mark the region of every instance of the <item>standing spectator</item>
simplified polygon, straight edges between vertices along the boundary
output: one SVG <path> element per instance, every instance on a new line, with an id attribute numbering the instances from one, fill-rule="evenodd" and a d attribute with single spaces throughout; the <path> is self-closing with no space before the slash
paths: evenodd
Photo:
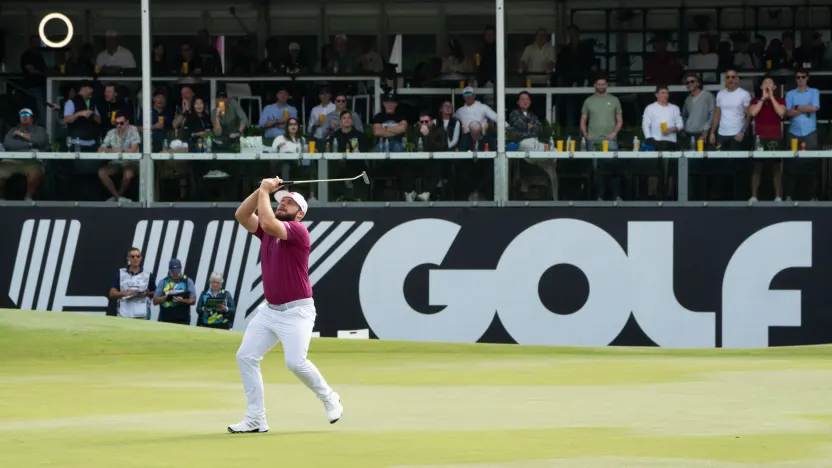
<path id="1" fill-rule="evenodd" d="M 97 57 L 96 62 L 96 66 L 101 68 L 101 74 L 110 75 L 115 75 L 120 74 L 126 70 L 136 70 L 136 64 L 135 58 L 130 50 L 119 45 L 118 36 L 117 32 L 111 30 L 106 32 L 106 50 L 102 51 Z"/>
<path id="2" fill-rule="evenodd" d="M 316 106 L 311 110 L 309 123 L 307 132 L 311 134 L 314 133 L 314 138 L 318 140 L 324 139 L 325 135 L 325 117 L 336 110 L 336 105 L 331 102 L 331 93 L 328 87 L 322 87 L 319 92 L 320 104 Z"/>
<path id="3" fill-rule="evenodd" d="M 480 87 L 485 87 L 488 83 L 495 84 L 496 80 L 496 33 L 494 25 L 487 25 L 483 35 L 483 43 L 481 47 L 480 58 L 480 62 L 477 68 L 477 81 Z"/>
<path id="4" fill-rule="evenodd" d="M 410 166 L 408 171 L 404 173 L 400 182 L 404 192 L 405 201 L 412 202 L 418 199 L 422 201 L 430 201 L 432 191 L 438 194 L 442 186 L 441 162 L 433 159 L 410 161 Z M 416 125 L 416 140 L 422 142 L 422 152 L 442 152 L 448 150 L 448 140 L 447 135 L 443 127 L 435 125 L 429 112 L 420 112 L 419 121 Z M 423 179 L 422 187 L 432 189 L 416 193 L 416 179 L 421 175 Z"/>
<path id="5" fill-rule="evenodd" d="M 454 111 L 453 106 L 450 101 L 446 101 L 440 106 L 439 113 L 439 117 L 436 122 L 438 126 L 441 120 L 441 125 L 444 129 L 448 139 L 448 149 L 451 150 L 457 147 L 459 140 L 461 127 L 461 123 L 459 121 L 454 115 Z"/>
<path id="6" fill-rule="evenodd" d="M 265 134 L 265 138 L 272 139 L 285 133 L 286 123 L 289 118 L 298 118 L 298 113 L 296 107 L 287 104 L 289 97 L 289 92 L 283 87 L 279 87 L 276 97 L 276 103 L 265 106 L 261 114 L 259 123 L 261 128 L 266 129 Z"/>
<path id="7" fill-rule="evenodd" d="M 64 121 L 67 125 L 68 142 L 70 146 L 70 151 L 74 150 L 73 146 L 78 145 L 80 152 L 95 152 L 98 147 L 98 141 L 100 137 L 100 115 L 92 102 L 93 86 L 91 82 L 85 81 L 80 84 L 78 92 L 75 97 L 66 102 L 64 109 Z"/>
<path id="8" fill-rule="evenodd" d="M 351 74 L 357 72 L 357 62 L 353 53 L 347 50 L 348 40 L 347 36 L 344 34 L 338 34 L 334 39 L 334 73 L 337 74 Z"/>
<path id="9" fill-rule="evenodd" d="M 710 144 L 719 146 L 722 150 L 735 151 L 746 149 L 745 135 L 750 121 L 748 110 L 751 100 L 750 94 L 745 90 L 738 87 L 739 77 L 738 72 L 732 68 L 725 71 L 726 88 L 717 93 L 714 119 L 710 134 Z"/>
<path id="10" fill-rule="evenodd" d="M 448 54 L 443 58 L 441 71 L 442 75 L 449 74 L 468 75 L 472 73 L 474 68 L 470 60 L 466 55 L 462 46 L 461 42 L 455 39 L 451 39 L 448 43 Z"/>
<path id="11" fill-rule="evenodd" d="M 19 124 L 8 131 L 3 141 L 3 147 L 10 152 L 22 152 L 43 151 L 47 149 L 49 141 L 48 135 L 43 127 L 34 124 L 32 110 L 25 108 L 19 111 Z M 45 173 L 43 164 L 40 160 L 28 159 L 10 159 L 0 161 L 0 200 L 4 200 L 4 191 L 6 180 L 15 174 L 22 174 L 27 178 L 25 201 L 32 201 Z"/>
<path id="12" fill-rule="evenodd" d="M 31 107 L 35 109 L 43 108 L 45 104 L 46 81 L 47 67 L 44 59 L 41 53 L 41 44 L 39 35 L 31 35 L 29 38 L 29 48 L 20 56 L 20 67 L 24 77 L 25 87 L 30 96 L 26 97 L 29 105 L 26 107 Z M 38 123 L 44 126 L 44 119 L 41 117 Z"/>
<path id="13" fill-rule="evenodd" d="M 196 53 L 200 60 L 202 67 L 202 73 L 206 76 L 216 76 L 222 74 L 222 62 L 217 49 L 211 42 L 211 37 L 209 31 L 205 29 L 198 30 L 196 45 Z"/>
<path id="14" fill-rule="evenodd" d="M 678 150 L 676 134 L 684 129 L 684 124 L 681 115 L 680 109 L 674 104 L 668 102 L 669 98 L 669 91 L 667 86 L 661 85 L 656 87 L 656 101 L 645 108 L 642 120 L 642 128 L 646 142 L 655 146 L 659 151 L 672 150 Z"/>
<path id="15" fill-rule="evenodd" d="M 711 92 L 703 90 L 698 75 L 694 73 L 689 73 L 685 79 L 685 84 L 689 93 L 684 102 L 682 110 L 682 116 L 684 123 L 685 133 L 693 137 L 698 140 L 706 141 L 713 122 L 715 110 L 715 98 Z M 694 145 L 690 150 L 696 150 L 696 145 Z"/>
<path id="16" fill-rule="evenodd" d="M 645 82 L 655 85 L 673 83 L 677 83 L 680 81 L 682 69 L 681 62 L 676 54 L 669 52 L 668 47 L 668 36 L 666 32 L 659 32 L 652 38 L 650 42 L 653 46 L 654 52 L 646 55 L 644 58 L 644 74 Z"/>
<path id="17" fill-rule="evenodd" d="M 509 117 L 509 132 L 512 138 L 518 142 L 521 151 L 541 151 L 543 146 L 540 142 L 538 136 L 542 128 L 542 124 L 536 114 L 530 111 L 532 101 L 530 93 L 523 91 L 518 97 L 518 108 L 512 111 Z M 558 200 L 558 191 L 559 183 L 557 173 L 557 159 L 525 159 L 529 163 L 537 166 L 545 171 L 549 178 L 554 201 Z M 528 192 L 528 184 L 521 182 L 521 192 Z"/>
<path id="18" fill-rule="evenodd" d="M 95 105 L 97 110 L 102 117 L 101 122 L 101 137 L 103 138 L 111 129 L 115 128 L 116 115 L 121 112 L 129 116 L 134 115 L 125 100 L 120 97 L 116 85 L 112 83 L 107 83 L 104 88 L 104 100 Z"/>
<path id="19" fill-rule="evenodd" d="M 215 136 L 214 143 L 215 152 L 229 151 L 233 142 L 238 141 L 245 128 L 248 124 L 248 120 L 239 103 L 236 99 L 228 99 L 227 95 L 225 91 L 219 91 L 216 98 L 217 107 L 212 112 L 213 131 Z"/>
<path id="20" fill-rule="evenodd" d="M 346 94 L 339 94 L 334 97 L 335 109 L 327 114 L 324 120 L 323 126 L 323 136 L 320 141 L 322 145 L 324 144 L 326 139 L 335 131 L 340 128 L 341 122 L 340 116 L 343 111 L 348 110 L 347 104 L 348 100 Z M 351 111 L 353 128 L 359 132 L 364 133 L 364 127 L 360 116 L 356 111 Z"/>
<path id="21" fill-rule="evenodd" d="M 181 45 L 180 52 L 180 57 L 178 61 L 175 65 L 177 74 L 186 76 L 191 75 L 197 76 L 203 74 L 203 67 L 201 57 L 195 53 L 194 49 L 189 42 L 185 42 Z"/>
<path id="22" fill-rule="evenodd" d="M 193 280 L 183 274 L 181 262 L 176 258 L 169 261 L 169 275 L 158 282 L 153 299 L 153 305 L 160 305 L 159 321 L 187 325 L 191 324 L 190 307 L 196 302 L 197 296 Z"/>
<path id="23" fill-rule="evenodd" d="M 716 83 L 718 80 L 717 75 L 717 71 L 719 64 L 719 58 L 717 54 L 713 52 L 712 39 L 708 34 L 700 34 L 698 41 L 698 51 L 688 57 L 688 68 L 698 75 L 701 75 L 705 83 Z"/>
<path id="24" fill-rule="evenodd" d="M 456 111 L 455 116 L 461 123 L 463 133 L 467 134 L 471 123 L 475 121 L 480 123 L 485 132 L 488 127 L 488 121 L 497 122 L 497 115 L 490 107 L 477 100 L 471 87 L 467 87 L 463 89 L 463 95 L 464 105 Z"/>
<path id="25" fill-rule="evenodd" d="M 405 116 L 397 110 L 398 103 L 394 95 L 387 94 L 382 97 L 384 111 L 374 116 L 372 121 L 374 134 L 378 141 L 376 151 L 382 153 L 387 151 L 392 152 L 405 152 L 403 140 L 407 127 L 407 122 Z M 341 117 L 343 127 L 343 111 Z"/>
<path id="26" fill-rule="evenodd" d="M 618 98 L 607 93 L 607 79 L 603 76 L 598 76 L 594 81 L 595 93 L 584 101 L 581 112 L 580 127 L 582 138 L 586 138 L 586 147 L 593 151 L 596 142 L 601 143 L 606 139 L 608 142 L 608 149 L 614 151 L 618 150 L 617 135 L 623 125 L 622 107 Z M 603 200 L 606 194 L 606 178 L 604 173 L 608 173 L 612 187 L 612 196 L 617 200 L 621 200 L 621 182 L 622 178 L 619 166 L 619 161 L 611 159 L 596 161 L 598 169 L 596 176 L 596 184 L 598 192 L 598 199 Z"/>
<path id="27" fill-rule="evenodd" d="M 160 41 L 157 40 L 154 44 L 152 50 L 153 54 L 151 66 L 151 75 L 154 77 L 167 77 L 175 74 L 176 67 L 172 65 L 171 61 L 166 53 L 164 44 Z"/>
<path id="28" fill-rule="evenodd" d="M 557 73 L 559 79 L 560 85 L 564 87 L 583 86 L 585 82 L 589 79 L 590 72 L 595 68 L 595 54 L 593 46 L 586 42 L 581 41 L 580 36 L 580 29 L 575 25 L 570 25 L 567 29 L 567 34 L 569 38 L 568 45 L 561 50 L 556 59 Z"/>
<path id="29" fill-rule="evenodd" d="M 197 326 L 211 328 L 230 330 L 233 326 L 235 318 L 235 306 L 233 295 L 222 287 L 224 280 L 220 273 L 214 272 L 209 276 L 209 288 L 200 295 L 196 308 L 197 312 Z"/>
<path id="30" fill-rule="evenodd" d="M 755 136 L 760 139 L 762 147 L 769 151 L 778 151 L 783 138 L 782 121 L 786 114 L 786 101 L 775 96 L 776 88 L 775 82 L 770 75 L 765 75 L 761 85 L 761 97 L 752 99 L 748 114 L 754 119 Z M 782 160 L 765 159 L 766 165 L 772 170 L 773 184 L 775 192 L 775 201 L 782 201 L 782 181 L 781 170 Z M 751 197 L 749 201 L 753 203 L 758 201 L 758 194 L 764 162 L 756 159 L 753 165 L 753 170 L 751 180 Z"/>
<path id="31" fill-rule="evenodd" d="M 521 57 L 518 72 L 520 74 L 528 73 L 537 75 L 528 77 L 529 81 L 536 84 L 546 84 L 555 67 L 555 52 L 553 46 L 549 43 L 548 34 L 545 29 L 539 28 L 536 32 L 534 42 L 526 47 Z"/>
<path id="32" fill-rule="evenodd" d="M 817 130 L 817 113 L 820 109 L 820 94 L 817 88 L 808 87 L 809 70 L 800 67 L 795 73 L 797 88 L 790 91 L 786 94 L 786 101 L 787 115 L 790 120 L 787 137 L 789 141 L 797 138 L 799 150 L 819 150 L 819 144 Z M 807 161 L 789 161 L 788 167 L 792 169 L 804 165 L 808 167 L 813 175 L 810 190 L 810 197 L 815 200 L 818 196 L 818 176 L 821 172 L 822 160 L 809 160 Z"/>
<path id="33" fill-rule="evenodd" d="M 282 61 L 280 65 L 280 69 L 284 74 L 291 75 L 306 73 L 307 67 L 303 57 L 301 57 L 301 48 L 299 44 L 295 42 L 291 42 L 288 47 L 288 54 L 284 57 L 282 57 Z"/>
<path id="34" fill-rule="evenodd" d="M 136 319 L 150 319 L 150 299 L 154 296 L 155 274 L 144 269 L 142 263 L 142 254 L 140 250 L 134 247 L 127 252 L 127 267 L 120 268 L 111 285 L 109 293 L 109 299 L 117 301 L 117 316 Z"/>
<path id="35" fill-rule="evenodd" d="M 129 198 L 125 197 L 126 191 L 139 169 L 139 160 L 115 160 L 98 169 L 99 179 L 111 197 L 107 201 L 131 202 Z M 137 128 L 130 124 L 129 119 L 123 112 L 116 115 L 116 128 L 109 131 L 103 142 L 99 152 L 112 153 L 137 153 L 140 142 L 140 138 Z M 111 177 L 119 172 L 122 172 L 122 180 L 118 192 Z"/>

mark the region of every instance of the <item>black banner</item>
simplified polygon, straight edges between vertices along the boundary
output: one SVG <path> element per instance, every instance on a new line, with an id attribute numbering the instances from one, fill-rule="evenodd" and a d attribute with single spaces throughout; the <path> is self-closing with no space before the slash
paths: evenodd
<path id="1" fill-rule="evenodd" d="M 489 342 L 576 346 L 757 347 L 832 343 L 832 316 L 828 313 L 832 274 L 832 221 L 824 208 L 312 208 L 306 221 L 313 241 L 310 269 L 318 315 L 316 329 L 323 336 L 336 336 L 338 331 L 370 329 L 371 336 L 383 339 L 461 342 Z M 0 233 L 0 307 L 60 311 L 104 312 L 108 305 L 107 292 L 130 247 L 143 249 L 146 266 L 164 278 L 169 258 L 179 258 L 201 292 L 212 270 L 222 273 L 239 306 L 234 330 L 244 330 L 254 308 L 263 301 L 257 240 L 234 222 L 234 209 L 2 208 L 3 229 Z"/>

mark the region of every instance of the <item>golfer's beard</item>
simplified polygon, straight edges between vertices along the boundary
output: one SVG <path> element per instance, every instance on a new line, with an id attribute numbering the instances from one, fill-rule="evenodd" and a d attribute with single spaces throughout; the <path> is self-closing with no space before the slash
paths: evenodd
<path id="1" fill-rule="evenodd" d="M 276 218 L 281 221 L 292 221 L 295 219 L 295 215 L 287 212 L 278 211 L 276 214 Z"/>

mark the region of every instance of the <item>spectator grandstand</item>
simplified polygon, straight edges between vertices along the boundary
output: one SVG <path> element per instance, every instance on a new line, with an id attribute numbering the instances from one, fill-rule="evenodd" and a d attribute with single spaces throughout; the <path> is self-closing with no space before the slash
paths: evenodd
<path id="1" fill-rule="evenodd" d="M 650 2 L 619 7 L 610 2 L 506 2 L 505 73 L 498 74 L 496 12 L 492 4 L 398 2 L 280 5 L 266 1 L 245 8 L 176 0 L 152 5 L 152 38 L 149 64 L 143 63 L 139 2 L 115 6 L 94 2 L 62 11 L 74 22 L 75 38 L 64 48 L 45 47 L 34 26 L 47 11 L 34 2 L 6 2 L 2 9 L 0 100 L 0 199 L 5 203 L 81 202 L 132 203 L 173 202 L 227 202 L 239 200 L 266 174 L 298 179 L 354 176 L 364 169 L 373 177 L 368 191 L 321 184 L 308 189 L 310 202 L 451 202 L 734 201 L 828 201 L 830 172 L 825 152 L 831 145 L 827 104 L 832 63 L 832 7 L 783 1 L 759 7 L 722 2 L 716 7 Z M 67 34 L 60 20 L 46 24 L 46 37 L 58 41 Z M 142 89 L 142 66 L 150 67 L 153 89 Z M 150 114 L 149 142 L 142 137 L 145 111 Z M 505 102 L 496 103 L 499 82 L 505 85 Z M 143 92 L 150 94 L 151 107 L 142 111 Z"/>

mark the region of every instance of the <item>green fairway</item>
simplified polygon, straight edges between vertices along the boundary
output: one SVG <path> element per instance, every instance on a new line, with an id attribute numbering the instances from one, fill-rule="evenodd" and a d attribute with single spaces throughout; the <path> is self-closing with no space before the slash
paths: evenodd
<path id="1" fill-rule="evenodd" d="M 322 403 L 285 369 L 279 345 L 263 362 L 269 434 L 226 434 L 225 427 L 242 419 L 245 403 L 234 356 L 243 334 L 149 322 L 77 314 L 0 310 L 0 458 L 2 467 L 234 467 L 254 463 L 286 467 L 604 467 L 832 467 L 832 411 L 829 404 L 832 385 L 832 346 L 755 350 L 674 350 L 635 348 L 573 348 L 385 342 L 370 340 L 313 339 L 309 356 L 342 398 L 344 417 L 335 425 L 328 424 Z"/>

